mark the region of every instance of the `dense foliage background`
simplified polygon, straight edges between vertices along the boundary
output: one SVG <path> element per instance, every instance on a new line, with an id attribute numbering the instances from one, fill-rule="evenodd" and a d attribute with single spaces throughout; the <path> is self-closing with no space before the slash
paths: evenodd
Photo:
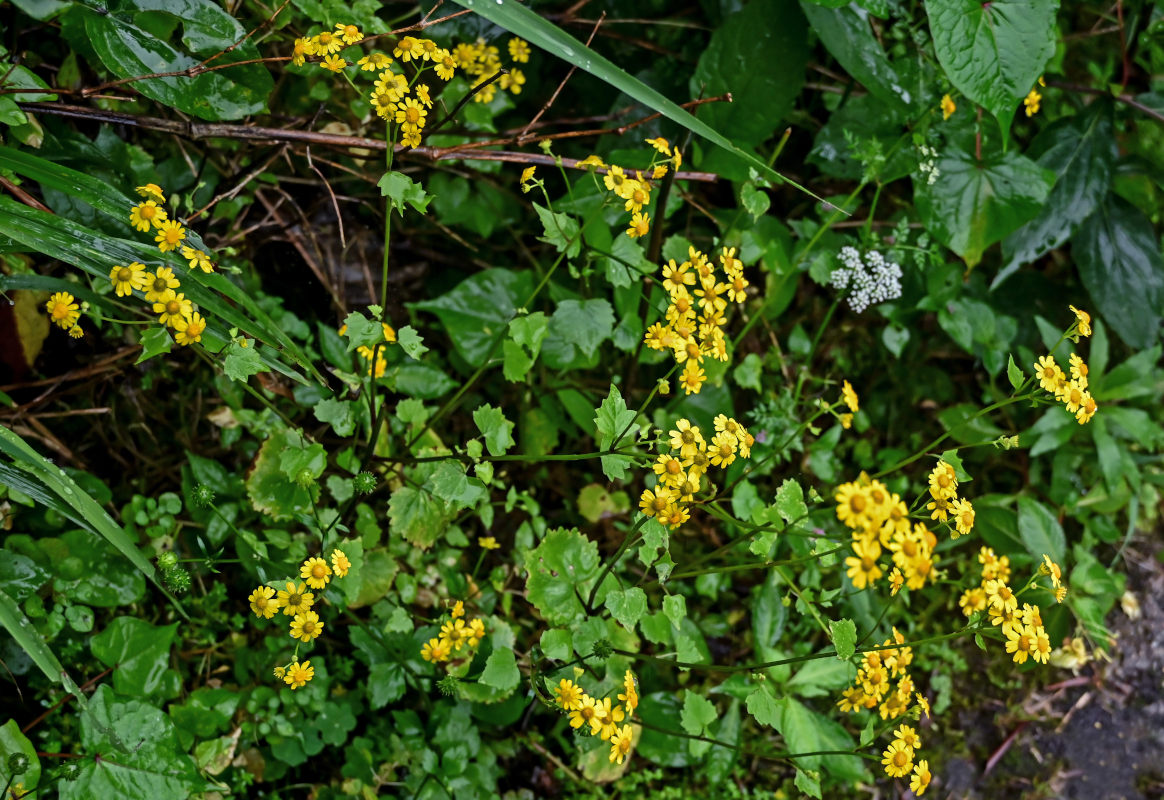
<path id="1" fill-rule="evenodd" d="M 881 756 L 910 724 L 941 796 L 1157 796 L 1164 779 L 1147 750 L 1095 750 L 1128 768 L 1065 782 L 1084 756 L 1056 736 L 1103 677 L 1138 689 L 1115 704 L 1137 744 L 1150 740 L 1163 643 L 1121 618 L 1160 614 L 1150 589 L 1160 584 L 1161 316 L 1164 312 L 1161 10 L 1157 4 L 858 0 L 531 3 L 262 2 L 7 0 L 0 55 L 0 483 L 0 756 L 0 780 L 11 797 L 842 797 L 910 790 L 910 772 L 894 782 Z M 681 418 L 713 437 L 721 414 L 747 426 L 671 528 L 639 511 Z M 690 356 L 652 345 L 677 298 L 670 265 L 700 262 L 700 252 L 732 289 L 726 314 Z M 865 542 L 833 497 L 879 486 L 901 498 L 923 529 L 925 576 L 884 537 L 877 576 L 859 565 Z M 966 599 L 987 588 L 982 547 L 1003 558 L 1054 649 L 1048 665 L 1011 657 L 1005 628 Z M 255 598 L 308 578 L 317 555 L 335 571 L 313 591 L 323 634 L 295 642 Z M 1086 421 L 1038 386 L 1037 359 L 1076 354 L 1097 410 Z M 909 666 L 900 708 L 840 709 L 889 652 Z M 570 721 L 562 680 L 613 702 L 628 727 L 609 742 Z M 928 489 L 940 456 L 973 506 L 968 534 L 930 517 Z M 172 269 L 190 306 L 169 322 L 137 276 L 118 291 L 116 269 Z M 132 225 L 154 195 L 186 238 L 168 250 L 159 224 Z M 412 94 L 390 97 L 376 52 L 390 58 Z M 481 631 L 442 659 L 432 655 L 462 622 Z M 642 184 L 638 201 L 611 186 L 616 165 Z M 1043 556 L 1060 568 L 1067 595 L 1055 603 Z M 310 659 L 311 679 L 294 683 L 285 671 Z M 911 582 L 899 592 L 889 573 L 897 565 Z M 1051 757 L 1033 768 L 1026 746 Z"/>

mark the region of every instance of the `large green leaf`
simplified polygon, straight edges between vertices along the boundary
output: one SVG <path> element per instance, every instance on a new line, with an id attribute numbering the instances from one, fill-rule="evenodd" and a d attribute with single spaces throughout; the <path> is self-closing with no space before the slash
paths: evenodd
<path id="1" fill-rule="evenodd" d="M 730 17 L 714 32 L 708 45 L 703 51 L 691 83 L 692 95 L 715 96 L 731 91 L 733 103 L 707 104 L 699 109 L 697 116 L 716 130 L 729 131 L 736 141 L 749 145 L 757 145 L 770 138 L 782 118 L 791 110 L 793 102 L 802 87 L 808 57 L 807 32 L 804 18 L 794 0 L 754 0 Z M 756 68 L 770 63 L 774 54 L 778 54 L 780 68 Z"/>
<path id="2" fill-rule="evenodd" d="M 1063 528 L 1054 513 L 1047 506 L 1032 498 L 1023 496 L 1018 499 L 1018 510 L 1017 523 L 1020 536 L 1030 555 L 1037 561 L 1041 561 L 1044 555 L 1048 555 L 1057 563 L 1062 564 L 1066 549 L 1066 540 Z"/>
<path id="3" fill-rule="evenodd" d="M 187 616 L 181 606 L 159 583 L 153 565 L 139 551 L 127 533 L 109 517 L 104 508 L 70 478 L 64 470 L 55 467 L 10 430 L 0 425 L 0 451 L 10 459 L 10 466 L 23 473 L 28 481 L 36 485 L 39 490 L 35 498 L 58 511 L 86 530 L 102 537 L 163 591 L 182 615 Z"/>
<path id="4" fill-rule="evenodd" d="M 435 299 L 412 304 L 411 308 L 433 312 L 442 321 L 456 351 L 471 365 L 478 366 L 484 362 L 497 335 L 515 315 L 520 305 L 530 296 L 533 286 L 530 272 L 515 272 L 499 268 L 484 271 L 466 279 L 449 292 Z"/>
<path id="5" fill-rule="evenodd" d="M 723 134 L 614 64 L 532 10 L 512 0 L 489 2 L 485 0 L 456 0 L 457 4 L 472 10 L 484 18 L 607 83 L 630 97 L 743 160 L 768 180 L 786 183 L 820 200 L 818 196 L 803 186 L 779 174 L 756 156 L 737 146 Z M 781 53 L 772 53 L 777 58 L 783 58 Z"/>
<path id="6" fill-rule="evenodd" d="M 971 101 L 984 107 L 998 119 L 1005 138 L 1021 99 L 1033 88 L 1055 50 L 1055 20 L 1059 0 L 996 0 L 984 3 L 979 0 L 926 0 L 925 5 L 938 59 L 955 87 Z"/>
<path id="7" fill-rule="evenodd" d="M 178 624 L 157 627 L 139 618 L 123 616 L 115 619 L 99 634 L 91 639 L 90 645 L 93 655 L 102 663 L 114 669 L 113 684 L 118 693 L 128 696 L 141 697 L 156 695 L 169 698 L 177 694 L 180 682 L 177 672 L 169 668 L 170 650 Z"/>
<path id="8" fill-rule="evenodd" d="M 14 786 L 18 783 L 22 783 L 25 791 L 29 792 L 37 788 L 41 775 L 42 769 L 35 747 L 21 730 L 15 719 L 10 719 L 0 727 L 0 784 L 7 786 Z M 8 759 L 15 754 L 23 754 L 28 760 L 28 767 L 20 776 L 13 775 L 9 770 Z"/>
<path id="9" fill-rule="evenodd" d="M 970 267 L 976 266 L 988 246 L 1002 239 L 1039 212 L 1051 187 L 1054 175 L 1029 159 L 1012 152 L 978 161 L 973 154 L 949 147 L 937 162 L 941 177 L 932 185 L 917 185 L 915 200 L 918 211 L 927 228 L 936 239 L 962 257 Z"/>
<path id="10" fill-rule="evenodd" d="M 1057 121 L 1043 130 L 1027 150 L 1027 155 L 1037 159 L 1038 165 L 1056 173 L 1056 182 L 1039 214 L 1004 240 L 1002 246 L 1005 264 L 992 283 L 993 289 L 1020 267 L 1063 245 L 1081 222 L 1094 211 L 1109 189 L 1117 152 L 1112 125 L 1111 103 L 1099 99 L 1078 115 Z"/>
<path id="11" fill-rule="evenodd" d="M 1152 223 L 1140 209 L 1112 193 L 1081 226 L 1073 241 L 1072 251 L 1084 282 L 1100 314 L 1126 343 L 1135 348 L 1147 348 L 1157 340 L 1164 304 L 1164 263 Z"/>
<path id="12" fill-rule="evenodd" d="M 813 30 L 831 54 L 849 74 L 867 88 L 872 95 L 887 107 L 878 113 L 903 112 L 914 100 L 902 79 L 893 68 L 870 27 L 867 12 L 851 5 L 843 8 L 827 8 L 802 0 L 801 4 Z"/>
<path id="13" fill-rule="evenodd" d="M 182 22 L 185 46 L 198 55 L 211 55 L 242 40 L 247 33 L 236 20 L 209 0 L 141 0 L 130 2 L 113 2 L 105 13 L 92 12 L 85 15 L 85 28 L 94 49 L 104 66 L 119 78 L 179 71 L 198 65 L 201 59 L 180 51 L 136 24 L 135 14 L 143 11 L 170 14 Z M 267 97 L 274 85 L 270 75 L 260 64 L 250 64 L 188 77 L 180 76 L 148 79 L 132 82 L 132 87 L 152 99 L 207 120 L 236 119 L 265 110 Z M 249 42 L 244 42 L 227 57 L 238 60 L 259 58 L 258 50 Z"/>
<path id="14" fill-rule="evenodd" d="M 575 529 L 557 529 L 549 532 L 537 547 L 526 553 L 525 566 L 528 573 L 527 586 L 528 598 L 550 625 L 575 625 L 587 618 L 583 603 L 602 567 L 597 545 Z"/>

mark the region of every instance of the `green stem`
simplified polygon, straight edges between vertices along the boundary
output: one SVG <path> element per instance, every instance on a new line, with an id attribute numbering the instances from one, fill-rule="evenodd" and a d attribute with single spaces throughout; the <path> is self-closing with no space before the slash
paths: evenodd
<path id="1" fill-rule="evenodd" d="M 592 610 L 597 592 L 607 576 L 629 547 L 640 538 L 640 530 L 648 518 L 643 514 L 628 533 L 612 558 L 608 560 L 589 594 L 586 604 L 587 610 Z"/>
<path id="2" fill-rule="evenodd" d="M 821 338 L 841 300 L 841 296 L 839 294 L 833 301 L 816 331 L 803 365 L 799 373 L 794 392 L 793 407 L 799 401 L 804 382 L 808 374 L 817 347 Z"/>
<path id="3" fill-rule="evenodd" d="M 669 580 L 684 578 L 695 577 L 706 574 L 725 573 L 777 567 L 805 562 L 819 559 L 846 549 L 844 545 L 829 550 L 791 559 L 779 560 L 771 560 L 726 566 L 671 574 Z"/>

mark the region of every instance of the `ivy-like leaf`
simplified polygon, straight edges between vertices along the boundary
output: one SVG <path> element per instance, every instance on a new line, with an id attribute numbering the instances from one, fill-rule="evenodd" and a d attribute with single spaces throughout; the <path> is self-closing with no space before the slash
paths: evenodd
<path id="1" fill-rule="evenodd" d="M 515 443 L 512 433 L 515 424 L 507 420 L 503 411 L 486 404 L 477 408 L 473 413 L 474 422 L 485 438 L 486 447 L 491 455 L 496 456 L 504 455 Z"/>
<path id="2" fill-rule="evenodd" d="M 422 214 L 426 214 L 428 204 L 434 198 L 425 192 L 422 185 L 411 178 L 401 173 L 393 171 L 385 173 L 377 183 L 383 196 L 389 198 L 390 204 L 402 217 L 406 204 Z"/>

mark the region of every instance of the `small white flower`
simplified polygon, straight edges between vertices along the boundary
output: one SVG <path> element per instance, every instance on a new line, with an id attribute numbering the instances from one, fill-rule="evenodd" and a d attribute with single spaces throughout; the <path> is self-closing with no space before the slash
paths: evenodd
<path id="1" fill-rule="evenodd" d="M 842 266 L 834 270 L 831 276 L 832 286 L 847 294 L 848 303 L 855 313 L 861 313 L 869 306 L 895 299 L 901 296 L 901 279 L 903 274 L 899 265 L 886 260 L 880 252 L 871 249 L 863 258 L 855 248 L 846 245 L 840 252 L 838 256 Z"/>

